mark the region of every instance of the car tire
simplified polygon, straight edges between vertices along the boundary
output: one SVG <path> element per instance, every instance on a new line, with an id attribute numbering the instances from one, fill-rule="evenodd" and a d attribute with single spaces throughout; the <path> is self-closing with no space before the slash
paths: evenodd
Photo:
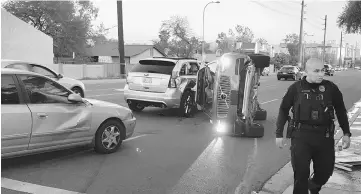
<path id="1" fill-rule="evenodd" d="M 142 106 L 140 105 L 142 104 L 133 102 L 130 104 L 128 104 L 128 106 L 132 111 L 137 112 L 141 112 L 145 107 L 146 106 Z"/>
<path id="2" fill-rule="evenodd" d="M 183 94 L 181 98 L 181 101 L 179 109 L 179 114 L 182 118 L 183 116 L 188 118 L 193 116 L 196 109 L 196 106 L 194 100 L 194 92 L 190 91 L 191 90 L 186 90 Z"/>
<path id="3" fill-rule="evenodd" d="M 114 153 L 114 152 L 118 150 L 124 138 L 125 128 L 123 124 L 119 121 L 115 120 L 108 120 L 99 127 L 95 135 L 95 144 L 94 148 L 97 153 L 106 154 Z M 104 140 L 108 140 L 108 142 L 107 142 Z M 109 147 L 107 146 L 110 145 Z"/>
<path id="4" fill-rule="evenodd" d="M 84 92 L 83 91 L 80 87 L 76 86 L 71 89 L 74 93 L 79 94 L 83 99 L 84 97 Z"/>
<path id="5" fill-rule="evenodd" d="M 277 80 L 280 80 L 282 78 L 278 77 L 277 76 Z"/>

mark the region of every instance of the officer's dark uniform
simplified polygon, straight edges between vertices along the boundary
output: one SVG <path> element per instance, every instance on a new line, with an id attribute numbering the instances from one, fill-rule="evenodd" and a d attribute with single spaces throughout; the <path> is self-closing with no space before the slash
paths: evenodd
<path id="1" fill-rule="evenodd" d="M 294 172 L 294 194 L 308 194 L 308 189 L 317 194 L 322 186 L 328 181 L 333 172 L 335 160 L 334 139 L 334 128 L 333 119 L 335 110 L 340 125 L 345 135 L 351 135 L 349 128 L 347 113 L 343 100 L 342 94 L 336 85 L 330 81 L 324 80 L 320 83 L 308 83 L 305 76 L 302 80 L 296 82 L 289 87 L 281 103 L 277 123 L 276 138 L 283 138 L 283 129 L 287 120 L 289 120 L 289 124 L 293 122 L 293 130 L 287 133 L 287 137 L 291 139 L 291 161 Z M 311 159 L 313 162 L 314 176 L 309 181 L 310 170 L 309 168 Z M 289 111 L 292 107 L 293 118 L 290 122 Z"/>

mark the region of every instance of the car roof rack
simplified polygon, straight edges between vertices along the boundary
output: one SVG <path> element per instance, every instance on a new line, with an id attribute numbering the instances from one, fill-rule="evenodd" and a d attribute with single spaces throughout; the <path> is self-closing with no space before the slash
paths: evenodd
<path id="1" fill-rule="evenodd" d="M 188 60 L 186 59 L 191 60 L 199 60 L 195 58 L 191 58 L 187 57 L 189 58 L 185 57 L 152 57 L 155 58 L 162 58 L 166 59 L 181 60 Z"/>

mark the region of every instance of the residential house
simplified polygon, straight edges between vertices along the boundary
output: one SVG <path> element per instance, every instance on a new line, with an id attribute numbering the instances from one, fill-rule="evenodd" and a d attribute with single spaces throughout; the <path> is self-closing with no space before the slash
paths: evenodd
<path id="1" fill-rule="evenodd" d="M 107 42 L 105 43 L 100 44 L 93 46 L 95 47 L 87 48 L 86 51 L 86 56 L 90 57 L 92 58 L 94 62 L 105 63 L 119 63 L 119 58 L 118 43 L 116 42 Z M 166 55 L 162 52 L 157 49 L 154 45 L 124 45 L 124 59 L 126 64 L 136 64 L 142 59 L 150 57 L 165 57 Z"/>

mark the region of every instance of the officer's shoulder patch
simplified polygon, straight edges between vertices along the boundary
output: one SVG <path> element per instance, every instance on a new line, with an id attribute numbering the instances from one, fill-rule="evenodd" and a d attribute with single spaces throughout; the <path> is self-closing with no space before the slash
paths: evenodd
<path id="1" fill-rule="evenodd" d="M 326 89 L 324 85 L 320 85 L 319 88 L 320 93 L 321 92 L 325 92 Z"/>

